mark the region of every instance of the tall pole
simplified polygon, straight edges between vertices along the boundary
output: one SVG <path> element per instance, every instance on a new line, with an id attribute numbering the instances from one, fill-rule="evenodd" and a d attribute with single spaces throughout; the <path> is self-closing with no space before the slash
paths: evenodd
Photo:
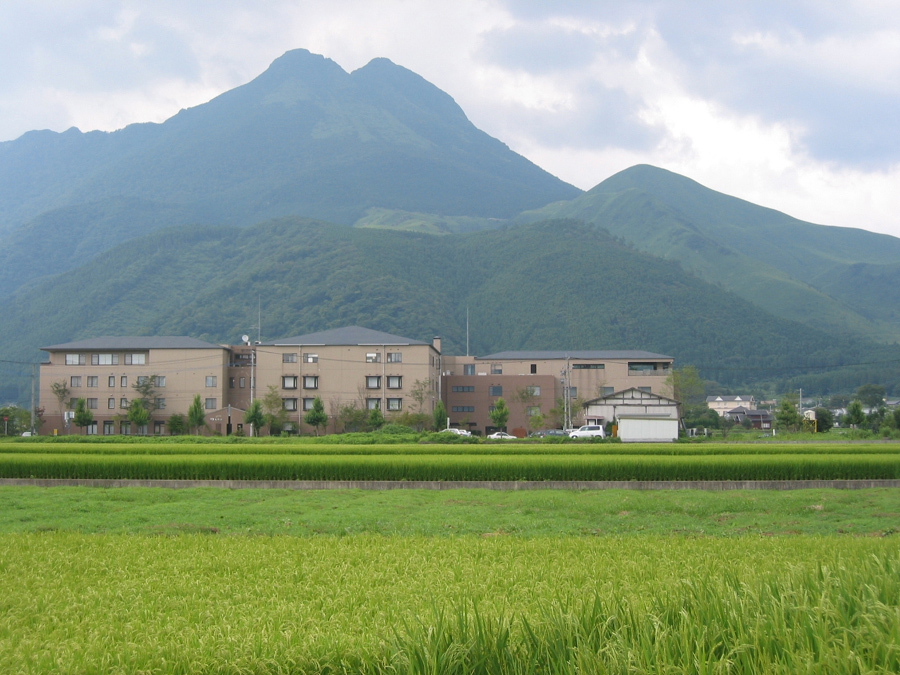
<path id="1" fill-rule="evenodd" d="M 32 366 L 31 389 L 31 406 L 30 429 L 33 436 L 35 430 L 35 419 L 36 397 L 37 363 L 33 363 Z"/>

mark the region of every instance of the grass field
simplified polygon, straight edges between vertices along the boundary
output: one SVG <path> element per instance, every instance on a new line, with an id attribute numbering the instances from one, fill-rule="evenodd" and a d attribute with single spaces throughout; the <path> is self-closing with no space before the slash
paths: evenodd
<path id="1" fill-rule="evenodd" d="M 900 673 L 900 490 L 699 491 L 334 491 L 25 487 L 0 488 L 0 672 L 23 673 L 558 673 Z M 324 457 L 354 465 L 377 459 L 429 462 L 439 453 L 456 462 L 487 457 L 522 466 L 555 452 L 577 461 L 710 462 L 783 462 L 801 465 L 812 460 L 897 458 L 894 445 L 784 446 L 774 451 L 734 452 L 734 446 L 625 447 L 618 445 L 526 448 L 473 446 L 310 446 L 295 444 L 72 444 L 0 444 L 0 460 L 25 453 L 31 460 L 57 461 L 61 455 L 95 461 L 222 461 L 252 462 L 260 453 L 279 462 Z"/>

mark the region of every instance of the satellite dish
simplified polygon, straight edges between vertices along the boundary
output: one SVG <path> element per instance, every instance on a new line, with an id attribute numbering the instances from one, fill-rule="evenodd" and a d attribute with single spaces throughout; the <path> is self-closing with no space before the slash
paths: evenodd
<path id="1" fill-rule="evenodd" d="M 246 335 L 246 334 L 241 337 L 242 342 L 247 343 L 249 342 L 249 335 Z"/>

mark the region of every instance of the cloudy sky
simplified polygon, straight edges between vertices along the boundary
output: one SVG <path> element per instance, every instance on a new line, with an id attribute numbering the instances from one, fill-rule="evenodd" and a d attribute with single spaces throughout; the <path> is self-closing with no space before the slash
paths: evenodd
<path id="1" fill-rule="evenodd" d="M 2 0 L 0 10 L 0 142 L 34 129 L 114 130 L 133 122 L 160 121 L 253 78 L 286 50 L 301 47 L 328 57 L 350 72 L 381 56 L 420 74 L 455 98 L 473 123 L 554 174 L 586 190 L 632 164 L 649 163 L 681 173 L 715 189 L 822 224 L 857 227 L 900 235 L 900 0 L 633 1 L 599 0 L 371 0 L 288 1 L 212 0 Z"/>

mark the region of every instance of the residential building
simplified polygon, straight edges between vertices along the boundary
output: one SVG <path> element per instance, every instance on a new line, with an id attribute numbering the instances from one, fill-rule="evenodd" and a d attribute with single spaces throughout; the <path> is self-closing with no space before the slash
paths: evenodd
<path id="1" fill-rule="evenodd" d="M 726 412 L 724 416 L 732 420 L 737 424 L 743 424 L 748 419 L 753 429 L 768 430 L 772 428 L 774 419 L 772 415 L 768 410 L 755 409 L 751 409 L 741 406 L 739 406 Z"/>
<path id="2" fill-rule="evenodd" d="M 586 424 L 611 424 L 617 427 L 616 434 L 624 442 L 671 442 L 677 440 L 678 436 L 680 417 L 679 403 L 671 398 L 632 387 L 618 392 L 589 401 L 584 404 L 584 416 Z"/>
<path id="3" fill-rule="evenodd" d="M 632 387 L 641 391 L 671 396 L 671 384 L 668 379 L 673 363 L 672 357 L 638 350 L 584 350 L 576 351 L 504 351 L 481 357 L 463 356 L 444 356 L 442 362 L 442 392 L 451 425 L 486 434 L 497 430 L 489 415 L 499 398 L 503 397 L 510 411 L 507 430 L 522 437 L 532 430 L 531 417 L 541 415 L 545 428 L 564 425 L 562 415 L 568 398 L 571 425 L 579 426 L 583 421 L 581 402 Z"/>
<path id="4" fill-rule="evenodd" d="M 72 428 L 71 420 L 77 398 L 84 398 L 96 422 L 83 431 L 89 434 L 166 434 L 166 421 L 174 413 L 186 414 L 195 396 L 199 393 L 207 410 L 214 411 L 227 403 L 224 384 L 231 351 L 226 347 L 187 337 L 148 336 L 144 337 L 99 337 L 41 348 L 49 354 L 49 361 L 41 364 L 39 398 L 41 407 L 45 409 L 42 434 L 82 432 Z M 130 402 L 138 395 L 134 386 L 146 380 L 151 380 L 155 391 L 152 403 L 156 409 L 146 429 L 135 428 L 127 417 Z M 61 407 L 51 387 L 55 384 L 63 384 L 69 392 Z"/>
<path id="5" fill-rule="evenodd" d="M 721 417 L 736 407 L 743 407 L 749 410 L 757 410 L 757 400 L 751 395 L 719 395 L 717 396 L 708 396 L 706 400 L 707 406 Z"/>

